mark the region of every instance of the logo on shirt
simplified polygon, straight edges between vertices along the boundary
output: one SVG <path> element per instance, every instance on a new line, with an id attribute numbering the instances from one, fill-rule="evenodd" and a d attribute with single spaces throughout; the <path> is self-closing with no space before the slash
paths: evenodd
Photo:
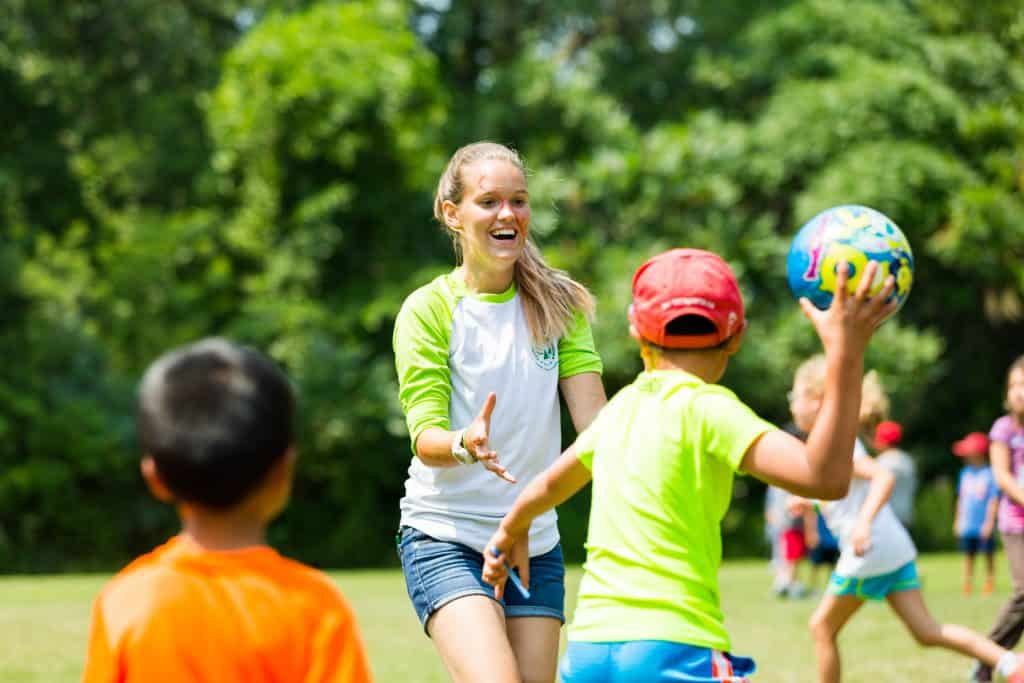
<path id="1" fill-rule="evenodd" d="M 535 361 L 540 369 L 547 371 L 554 369 L 558 364 L 558 356 L 556 344 L 552 342 L 543 348 L 534 347 L 532 351 Z"/>

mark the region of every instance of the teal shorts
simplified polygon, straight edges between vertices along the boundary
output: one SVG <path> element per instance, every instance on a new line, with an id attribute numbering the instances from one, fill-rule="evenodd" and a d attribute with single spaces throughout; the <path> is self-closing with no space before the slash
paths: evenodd
<path id="1" fill-rule="evenodd" d="M 891 593 L 910 590 L 919 589 L 921 585 L 918 575 L 915 562 L 911 561 L 898 569 L 885 574 L 864 578 L 848 577 L 832 572 L 827 589 L 827 593 L 836 596 L 850 595 L 865 600 L 881 600 Z"/>

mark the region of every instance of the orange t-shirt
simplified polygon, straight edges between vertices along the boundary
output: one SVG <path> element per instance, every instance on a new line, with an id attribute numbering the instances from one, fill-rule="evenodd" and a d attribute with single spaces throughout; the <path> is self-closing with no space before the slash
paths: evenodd
<path id="1" fill-rule="evenodd" d="M 365 683 L 371 681 L 370 668 L 351 607 L 326 575 L 263 546 L 234 551 L 207 551 L 180 535 L 129 565 L 108 583 L 95 601 L 83 683 L 188 681 L 237 682 Z"/>

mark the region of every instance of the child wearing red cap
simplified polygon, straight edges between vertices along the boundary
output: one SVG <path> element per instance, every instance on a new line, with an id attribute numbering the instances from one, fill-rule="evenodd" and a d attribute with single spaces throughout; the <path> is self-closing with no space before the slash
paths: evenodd
<path id="1" fill-rule="evenodd" d="M 632 384 L 621 390 L 561 457 L 524 489 L 490 541 L 483 575 L 501 597 L 510 565 L 519 567 L 522 580 L 528 580 L 527 541 L 531 521 L 593 481 L 586 562 L 561 673 L 564 683 L 684 681 L 689 683 L 740 682 L 755 669 L 752 659 L 728 654 L 731 646 L 720 605 L 721 521 L 729 506 L 734 475 L 741 471 L 801 495 L 832 499 L 845 495 L 851 477 L 853 445 L 857 429 L 864 351 L 876 327 L 894 308 L 885 302 L 895 283 L 890 275 L 880 295 L 869 299 L 866 292 L 878 266 L 870 262 L 855 294 L 846 294 L 847 268 L 838 269 L 835 301 L 827 311 L 816 310 L 806 299 L 800 304 L 825 345 L 827 380 L 818 424 L 803 442 L 759 417 L 730 390 L 718 384 L 732 355 L 739 350 L 746 325 L 742 296 L 730 267 L 716 254 L 694 249 L 676 249 L 655 256 L 640 267 L 633 278 L 630 332 L 638 341 L 644 368 Z"/>
<path id="2" fill-rule="evenodd" d="M 913 521 L 913 509 L 917 486 L 917 471 L 915 463 L 910 454 L 900 447 L 903 436 L 902 426 L 896 421 L 886 420 L 879 423 L 875 428 L 873 439 L 874 446 L 878 454 L 876 461 L 891 472 L 895 479 L 894 489 L 889 503 L 900 522 L 909 529 Z"/>
<path id="3" fill-rule="evenodd" d="M 972 594 L 975 555 L 980 552 L 986 556 L 986 579 L 982 590 L 989 595 L 994 588 L 994 560 L 995 540 L 993 534 L 999 497 L 999 490 L 987 461 L 989 442 L 987 436 L 981 432 L 973 432 L 953 444 L 952 452 L 966 463 L 959 474 L 954 532 L 958 539 L 960 548 L 964 555 L 964 567 L 963 594 Z"/>

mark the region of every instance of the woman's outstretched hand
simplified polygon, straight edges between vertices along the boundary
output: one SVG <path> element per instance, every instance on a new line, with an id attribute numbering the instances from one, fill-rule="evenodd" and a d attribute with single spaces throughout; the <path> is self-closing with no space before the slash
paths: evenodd
<path id="1" fill-rule="evenodd" d="M 479 413 L 466 429 L 463 438 L 465 448 L 487 469 L 501 478 L 511 483 L 516 483 L 517 479 L 500 464 L 497 452 L 491 449 L 488 442 L 491 416 L 496 403 L 496 393 L 490 392 Z"/>

